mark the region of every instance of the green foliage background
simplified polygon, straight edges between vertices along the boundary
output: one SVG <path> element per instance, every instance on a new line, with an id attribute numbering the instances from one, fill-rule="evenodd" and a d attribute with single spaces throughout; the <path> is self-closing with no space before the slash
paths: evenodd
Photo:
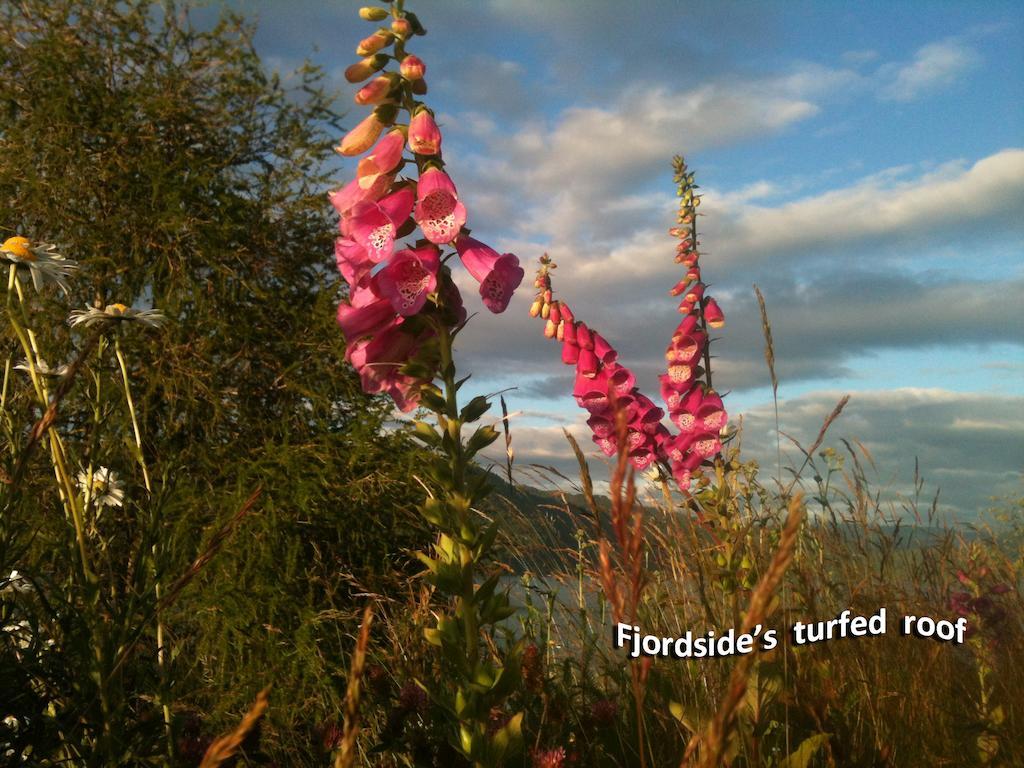
<path id="1" fill-rule="evenodd" d="M 264 684 L 277 682 L 275 717 L 311 723 L 332 713 L 333 691 L 322 683 L 340 672 L 344 644 L 332 609 L 351 605 L 352 577 L 372 584 L 400 555 L 410 533 L 415 451 L 403 433 L 387 428 L 389 404 L 366 397 L 343 360 L 343 342 L 333 318 L 339 292 L 332 259 L 334 230 L 325 193 L 333 181 L 323 166 L 341 126 L 319 69 L 306 65 L 284 83 L 266 72 L 251 43 L 252 28 L 230 12 L 206 32 L 193 27 L 184 3 L 26 0 L 0 3 L 0 233 L 54 242 L 83 267 L 73 283 L 72 307 L 114 302 L 160 308 L 172 321 L 158 333 L 139 337 L 128 352 L 147 461 L 156 480 L 155 499 L 173 578 L 200 552 L 207 534 L 260 485 L 264 496 L 233 539 L 180 598 L 167 618 L 174 658 L 176 703 L 200 711 L 209 730 L 231 721 Z M 63 524 L 44 456 L 38 456 L 27 503 L 5 510 L 7 526 L 20 523 L 32 544 L 25 560 L 56 576 L 64 566 L 49 546 Z M 64 300 L 43 308 L 52 325 L 40 334 L 45 356 L 54 364 L 71 352 Z M 95 454 L 124 476 L 133 476 L 125 422 Z M 61 406 L 69 440 L 85 439 L 86 392 L 80 386 Z M 127 495 L 138 500 L 145 490 L 133 484 Z"/>

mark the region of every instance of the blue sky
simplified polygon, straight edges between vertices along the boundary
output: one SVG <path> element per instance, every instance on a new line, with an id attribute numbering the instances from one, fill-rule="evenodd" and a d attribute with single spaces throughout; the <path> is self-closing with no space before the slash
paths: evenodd
<path id="1" fill-rule="evenodd" d="M 734 417 L 743 412 L 747 454 L 768 461 L 775 445 L 753 282 L 764 290 L 774 328 L 784 430 L 809 442 L 839 395 L 854 396 L 831 436 L 858 438 L 875 453 L 881 482 L 894 494 L 909 490 L 916 455 L 930 491 L 940 486 L 946 508 L 967 516 L 988 505 L 988 496 L 1021 493 L 1020 471 L 1024 462 L 1024 108 L 1024 11 L 1016 3 L 642 2 L 523 0 L 427 1 L 409 4 L 430 32 L 409 47 L 427 63 L 428 103 L 438 114 L 445 140 L 445 160 L 467 206 L 474 236 L 518 254 L 529 275 L 544 250 L 559 262 L 555 288 L 587 322 L 608 337 L 654 399 L 663 349 L 678 319 L 667 290 L 679 276 L 668 234 L 675 206 L 669 161 L 674 152 L 684 153 L 706 194 L 702 209 L 703 272 L 729 319 L 716 345 L 716 385 L 731 392 L 726 401 Z M 481 393 L 516 386 L 506 397 L 520 416 L 512 428 L 519 462 L 538 461 L 569 469 L 561 427 L 589 439 L 556 347 L 526 315 L 531 291 L 525 288 L 503 317 L 478 316 L 464 335 L 459 355 Z M 286 72 L 307 56 L 324 67 L 341 89 L 344 110 L 353 91 L 341 78 L 359 40 L 376 27 L 356 18 L 357 3 L 239 1 L 232 5 L 260 18 L 257 46 L 269 65 Z M 350 162 L 339 170 L 339 185 L 354 172 Z M 364 113 L 353 104 L 349 125 Z"/>

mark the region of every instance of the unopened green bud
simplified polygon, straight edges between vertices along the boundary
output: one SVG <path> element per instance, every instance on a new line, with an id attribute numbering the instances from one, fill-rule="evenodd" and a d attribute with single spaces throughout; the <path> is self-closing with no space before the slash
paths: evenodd
<path id="1" fill-rule="evenodd" d="M 379 7 L 366 6 L 359 9 L 359 14 L 362 19 L 369 21 L 381 21 L 387 18 L 389 14 L 387 10 Z"/>

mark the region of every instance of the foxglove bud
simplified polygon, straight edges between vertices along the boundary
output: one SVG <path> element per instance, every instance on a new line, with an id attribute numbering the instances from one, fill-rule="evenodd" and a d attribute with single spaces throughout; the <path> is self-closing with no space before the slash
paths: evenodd
<path id="1" fill-rule="evenodd" d="M 578 346 L 566 340 L 563 344 L 562 349 L 562 362 L 567 365 L 576 365 L 579 358 L 580 351 Z M 567 330 L 570 326 L 566 326 Z"/>
<path id="2" fill-rule="evenodd" d="M 365 118 L 343 138 L 340 146 L 336 147 L 336 151 L 345 156 L 359 155 L 369 149 L 376 141 L 385 127 L 374 112 Z"/>
<path id="3" fill-rule="evenodd" d="M 725 322 L 725 318 L 724 314 L 713 297 L 709 298 L 704 307 L 704 318 L 708 325 L 713 328 L 720 328 L 724 326 Z"/>
<path id="4" fill-rule="evenodd" d="M 368 105 L 380 103 L 386 99 L 392 88 L 392 82 L 387 76 L 381 76 L 376 78 L 362 88 L 355 94 L 354 101 L 360 105 Z"/>
<path id="5" fill-rule="evenodd" d="M 578 346 L 577 327 L 575 323 L 571 321 L 563 320 L 563 338 L 566 344 Z M 564 315 L 564 308 L 563 310 L 563 317 Z"/>
<path id="6" fill-rule="evenodd" d="M 411 81 L 421 80 L 424 76 L 426 67 L 424 63 L 419 57 L 409 54 L 401 61 L 400 70 L 402 76 Z"/>
<path id="7" fill-rule="evenodd" d="M 422 155 L 436 155 L 441 149 L 442 138 L 431 113 L 428 109 L 423 108 L 417 111 L 410 122 L 408 139 L 410 148 L 414 153 Z"/>
<path id="8" fill-rule="evenodd" d="M 374 54 L 391 44 L 394 40 L 394 36 L 391 32 L 381 30 L 362 40 L 356 50 L 357 55 L 364 56 Z"/>
<path id="9" fill-rule="evenodd" d="M 369 6 L 360 8 L 359 15 L 362 19 L 369 21 L 384 21 L 389 15 L 387 9 Z"/>
<path id="10" fill-rule="evenodd" d="M 691 281 L 688 277 L 685 277 L 675 284 L 669 291 L 670 295 L 674 297 L 679 295 L 685 291 L 689 285 Z"/>
<path id="11" fill-rule="evenodd" d="M 345 77 L 348 82 L 353 83 L 361 82 L 382 69 L 387 64 L 388 56 L 381 54 L 377 54 L 367 57 L 356 63 L 348 67 L 345 72 Z"/>
<path id="12" fill-rule="evenodd" d="M 587 349 L 592 351 L 594 348 L 593 340 L 591 332 L 586 324 L 581 322 L 576 326 L 576 340 L 578 345 L 582 348 Z"/>
<path id="13" fill-rule="evenodd" d="M 393 21 L 391 25 L 392 32 L 401 39 L 406 39 L 411 36 L 413 29 L 411 24 L 407 19 L 401 18 Z"/>

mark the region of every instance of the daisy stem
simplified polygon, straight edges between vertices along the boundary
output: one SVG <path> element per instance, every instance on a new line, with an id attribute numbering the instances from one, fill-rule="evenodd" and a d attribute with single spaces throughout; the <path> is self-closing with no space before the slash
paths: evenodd
<path id="1" fill-rule="evenodd" d="M 137 458 L 143 474 L 144 484 L 147 492 L 152 493 L 151 484 L 142 449 L 141 435 L 136 414 L 126 363 L 120 343 L 120 337 L 115 334 L 114 343 L 115 353 L 121 372 L 125 396 L 132 424 L 135 442 L 138 452 Z"/>
<path id="2" fill-rule="evenodd" d="M 50 444 L 52 463 L 62 500 L 73 521 L 82 569 L 84 577 L 91 583 L 95 582 L 85 541 L 84 524 L 75 489 L 66 466 L 63 445 L 55 426 L 51 424 L 47 429 L 47 434 Z M 11 311 L 11 295 L 17 295 L 20 313 L 27 319 L 23 295 L 15 274 L 16 267 L 12 266 L 8 284 L 7 307 L 8 319 L 22 347 L 29 372 L 38 401 L 45 417 L 50 404 L 48 394 L 41 381 L 36 363 L 37 351 L 27 332 L 15 312 Z"/>
<path id="3" fill-rule="evenodd" d="M 4 412 L 6 411 L 11 365 L 11 359 L 9 356 L 5 362 L 4 375 L 2 389 L 2 393 L 0 393 L 0 412 Z"/>
<path id="4" fill-rule="evenodd" d="M 130 385 L 130 381 L 119 335 L 114 335 L 114 349 L 121 373 L 125 396 L 132 424 L 135 442 L 138 453 L 137 458 L 142 471 L 145 487 L 148 493 L 152 495 L 151 483 L 143 452 L 140 429 Z M 164 626 L 162 620 L 157 617 L 156 630 L 157 661 L 163 689 L 160 696 L 162 713 L 168 745 L 169 754 L 173 754 L 174 749 L 173 742 L 171 711 L 165 696 L 167 681 L 166 652 Z M 161 584 L 157 579 L 154 584 L 155 598 L 158 605 L 161 597 Z M 158 546 L 153 544 L 154 570 L 159 555 Z"/>

